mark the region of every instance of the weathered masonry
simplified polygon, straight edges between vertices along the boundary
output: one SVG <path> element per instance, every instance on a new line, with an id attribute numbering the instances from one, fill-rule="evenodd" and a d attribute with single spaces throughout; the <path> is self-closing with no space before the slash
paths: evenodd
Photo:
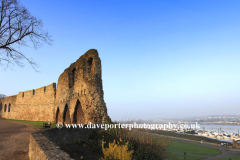
<path id="1" fill-rule="evenodd" d="M 70 65 L 60 76 L 58 80 L 58 85 L 54 83 L 44 87 L 23 92 L 20 92 L 16 95 L 7 97 L 0 100 L 0 116 L 4 118 L 11 119 L 27 120 L 40 121 L 45 121 L 71 123 L 77 123 L 86 124 L 90 122 L 93 123 L 103 123 L 108 116 L 107 111 L 106 105 L 103 98 L 103 94 L 101 72 L 101 61 L 98 55 L 98 51 L 94 49 L 90 49 L 75 62 Z"/>

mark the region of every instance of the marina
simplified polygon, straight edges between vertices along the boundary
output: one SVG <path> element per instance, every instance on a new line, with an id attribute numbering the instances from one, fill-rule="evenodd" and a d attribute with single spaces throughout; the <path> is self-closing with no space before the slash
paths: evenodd
<path id="1" fill-rule="evenodd" d="M 200 129 L 208 131 L 210 131 L 215 132 L 213 131 L 218 132 L 224 131 L 228 133 L 235 133 L 239 134 L 240 129 L 240 125 L 217 125 L 213 124 L 209 125 L 211 124 L 207 125 L 205 124 L 201 125 L 200 123 Z"/>
<path id="2" fill-rule="evenodd" d="M 201 129 L 206 133 L 208 138 L 212 138 L 216 139 L 220 141 L 224 141 L 231 142 L 231 144 L 233 140 L 238 140 L 240 139 L 239 135 L 240 125 L 217 125 L 211 124 L 213 125 L 209 125 L 203 124 L 205 125 L 200 125 Z"/>
<path id="3" fill-rule="evenodd" d="M 239 125 L 200 125 L 200 129 L 183 129 L 185 128 L 179 129 L 172 129 L 170 128 L 163 130 L 169 132 L 173 132 L 181 134 L 187 134 L 191 135 L 198 136 L 206 137 L 211 139 L 215 139 L 219 141 L 224 142 L 233 143 L 233 141 L 239 141 L 240 139 L 239 133 L 240 127 Z M 161 128 L 160 130 L 162 130 Z"/>

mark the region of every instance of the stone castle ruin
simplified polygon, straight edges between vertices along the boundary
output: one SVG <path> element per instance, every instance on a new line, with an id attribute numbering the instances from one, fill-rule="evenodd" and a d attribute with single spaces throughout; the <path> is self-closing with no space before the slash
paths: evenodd
<path id="1" fill-rule="evenodd" d="M 20 92 L 16 95 L 7 97 L 0 100 L 0 117 L 10 119 L 26 120 L 41 121 L 62 122 L 66 124 L 75 123 L 81 124 L 94 123 L 104 123 L 105 119 L 108 117 L 106 105 L 103 98 L 103 94 L 101 72 L 101 61 L 98 55 L 98 51 L 94 49 L 90 49 L 75 62 L 70 65 L 60 76 L 58 80 L 58 84 L 54 83 L 44 87 L 23 92 Z"/>

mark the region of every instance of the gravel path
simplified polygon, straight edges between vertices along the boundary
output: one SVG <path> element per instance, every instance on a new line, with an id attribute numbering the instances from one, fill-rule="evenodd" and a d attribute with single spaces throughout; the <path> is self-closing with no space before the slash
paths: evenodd
<path id="1" fill-rule="evenodd" d="M 20 123 L 18 122 L 14 122 L 3 120 L 0 119 L 0 160 L 29 160 L 28 154 L 29 148 L 29 143 L 30 133 L 34 131 L 39 130 L 33 126 L 29 124 Z"/>

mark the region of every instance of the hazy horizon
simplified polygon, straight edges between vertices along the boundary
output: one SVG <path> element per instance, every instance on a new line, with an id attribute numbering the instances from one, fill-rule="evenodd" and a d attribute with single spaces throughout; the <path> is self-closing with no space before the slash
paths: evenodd
<path id="1" fill-rule="evenodd" d="M 240 112 L 240 40 L 240 24 L 239 13 L 240 1 L 206 1 L 166 1 L 112 1 L 108 0 L 98 1 L 80 1 L 74 0 L 69 3 L 65 1 L 28 0 L 19 1 L 29 10 L 32 15 L 43 20 L 43 28 L 51 34 L 54 41 L 52 46 L 45 44 L 37 50 L 25 47 L 21 48 L 22 52 L 39 64 L 38 69 L 40 73 L 34 71 L 30 65 L 25 61 L 26 66 L 22 69 L 16 65 L 10 70 L 5 71 L 1 68 L 0 93 L 8 96 L 15 95 L 19 92 L 35 89 L 57 82 L 61 73 L 89 49 L 97 49 L 102 63 L 102 76 L 104 96 L 109 116 L 115 120 L 120 120 L 126 117 L 132 119 L 157 119 L 229 114 L 233 115 Z"/>

